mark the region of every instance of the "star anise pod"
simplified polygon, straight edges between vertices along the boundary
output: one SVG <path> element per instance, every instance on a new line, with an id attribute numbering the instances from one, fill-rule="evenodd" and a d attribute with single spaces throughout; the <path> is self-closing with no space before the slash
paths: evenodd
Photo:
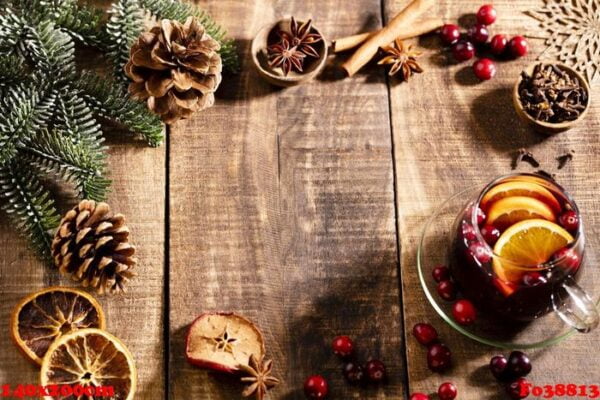
<path id="1" fill-rule="evenodd" d="M 270 68 L 275 68 L 280 67 L 286 77 L 293 68 L 298 72 L 303 72 L 303 62 L 306 55 L 295 46 L 291 46 L 289 41 L 283 37 L 280 42 L 268 47 L 269 65 Z"/>
<path id="2" fill-rule="evenodd" d="M 279 32 L 280 37 L 287 40 L 293 46 L 297 47 L 298 50 L 308 56 L 311 56 L 316 58 L 320 57 L 317 51 L 313 46 L 314 44 L 323 40 L 322 36 L 318 33 L 312 31 L 312 20 L 299 24 L 294 17 L 291 17 L 290 32 L 282 31 Z"/>
<path id="3" fill-rule="evenodd" d="M 395 44 L 383 48 L 386 54 L 378 63 L 380 65 L 392 65 L 389 71 L 389 75 L 392 76 L 399 72 L 401 72 L 403 80 L 407 80 L 415 73 L 420 73 L 424 71 L 415 59 L 423 53 L 413 50 L 412 45 L 405 45 L 400 39 L 396 39 Z"/>
<path id="4" fill-rule="evenodd" d="M 273 365 L 272 360 L 264 361 L 264 356 L 257 358 L 254 354 L 250 356 L 249 366 L 240 365 L 240 369 L 247 375 L 241 378 L 241 382 L 248 384 L 248 385 L 242 393 L 244 397 L 255 395 L 257 400 L 263 400 L 268 390 L 269 390 L 279 384 L 279 380 L 271 375 Z"/>

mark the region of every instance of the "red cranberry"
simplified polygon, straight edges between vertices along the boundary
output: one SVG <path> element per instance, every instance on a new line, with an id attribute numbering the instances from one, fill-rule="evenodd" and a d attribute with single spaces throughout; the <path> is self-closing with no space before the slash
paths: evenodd
<path id="1" fill-rule="evenodd" d="M 525 56 L 528 52 L 528 43 L 526 39 L 522 36 L 514 36 L 510 41 L 508 45 L 509 50 L 511 55 L 516 58 Z"/>
<path id="2" fill-rule="evenodd" d="M 559 265 L 566 270 L 577 270 L 580 265 L 580 257 L 574 249 L 570 248 L 563 248 L 555 253 L 552 258 L 553 262 L 555 262 Z"/>
<path id="3" fill-rule="evenodd" d="M 462 62 L 463 61 L 469 60 L 475 56 L 475 47 L 471 42 L 467 41 L 459 41 L 452 46 L 452 53 L 456 61 Z"/>
<path id="4" fill-rule="evenodd" d="M 577 232 L 579 225 L 579 217 L 575 211 L 569 210 L 560 215 L 558 219 L 560 225 L 568 231 L 573 232 Z"/>
<path id="5" fill-rule="evenodd" d="M 492 246 L 496 243 L 500 236 L 500 232 L 495 226 L 491 225 L 486 225 L 482 227 L 480 231 L 484 239 L 488 245 Z"/>
<path id="6" fill-rule="evenodd" d="M 468 35 L 475 44 L 484 44 L 488 41 L 489 37 L 489 32 L 487 26 L 481 24 L 477 24 L 469 29 Z"/>
<path id="7" fill-rule="evenodd" d="M 385 379 L 386 375 L 386 368 L 383 362 L 376 360 L 369 360 L 366 364 L 364 369 L 370 382 L 375 383 L 380 383 Z"/>
<path id="8" fill-rule="evenodd" d="M 494 36 L 493 37 L 490 44 L 490 49 L 491 53 L 497 56 L 501 56 L 505 52 L 508 42 L 508 40 L 506 36 L 501 34 L 498 34 Z"/>
<path id="9" fill-rule="evenodd" d="M 356 363 L 352 362 L 347 362 L 349 363 L 344 364 L 342 371 L 343 375 L 349 384 L 358 384 L 364 382 L 365 378 L 365 374 L 362 366 Z"/>
<path id="10" fill-rule="evenodd" d="M 457 396 L 457 389 L 455 385 L 450 382 L 445 382 L 440 385 L 438 389 L 438 395 L 440 399 L 441 400 L 454 400 Z"/>
<path id="11" fill-rule="evenodd" d="M 497 71 L 494 63 L 491 59 L 487 58 L 482 58 L 474 63 L 473 67 L 476 77 L 481 80 L 488 80 L 494 77 Z"/>
<path id="12" fill-rule="evenodd" d="M 438 283 L 437 287 L 437 291 L 440 297 L 445 300 L 448 301 L 453 301 L 456 297 L 456 291 L 455 286 L 453 282 L 449 280 L 445 280 L 447 281 L 442 281 Z"/>
<path id="13" fill-rule="evenodd" d="M 443 344 L 439 343 L 435 343 L 429 346 L 427 356 L 427 362 L 429 369 L 435 372 L 443 372 L 451 366 L 451 353 L 448 347 Z"/>
<path id="14" fill-rule="evenodd" d="M 307 378 L 304 384 L 304 391 L 307 398 L 312 399 L 323 399 L 327 397 L 328 391 L 328 384 L 326 380 L 322 376 L 318 375 L 314 375 Z"/>
<path id="15" fill-rule="evenodd" d="M 487 246 L 479 242 L 475 242 L 470 245 L 467 251 L 471 258 L 478 262 L 480 265 L 488 263 L 491 259 L 491 253 Z"/>
<path id="16" fill-rule="evenodd" d="M 350 337 L 346 336 L 337 336 L 332 343 L 332 347 L 334 354 L 340 357 L 345 358 L 349 357 L 353 354 L 354 350 L 354 346 L 353 342 Z"/>
<path id="17" fill-rule="evenodd" d="M 532 366 L 529 358 L 523 352 L 519 351 L 513 351 L 509 356 L 508 360 L 507 371 L 511 377 L 516 378 L 524 377 L 530 373 L 532 369 Z"/>
<path id="18" fill-rule="evenodd" d="M 423 345 L 428 345 L 438 340 L 438 334 L 434 327 L 429 324 L 425 323 L 417 323 L 413 328 L 413 334 L 419 343 Z"/>
<path id="19" fill-rule="evenodd" d="M 462 225 L 462 232 L 463 238 L 469 241 L 472 241 L 476 240 L 477 236 L 475 230 L 475 228 L 469 223 L 463 220 Z"/>
<path id="20" fill-rule="evenodd" d="M 529 396 L 531 384 L 524 378 L 519 378 L 519 379 L 511 383 L 506 386 L 506 391 L 508 395 L 509 395 L 511 399 L 518 400 L 523 399 Z"/>
<path id="21" fill-rule="evenodd" d="M 547 281 L 546 277 L 545 277 L 540 273 L 536 271 L 531 271 L 533 272 L 528 272 L 523 275 L 522 280 L 522 281 L 525 286 L 532 287 L 540 285 L 546 283 Z"/>
<path id="22" fill-rule="evenodd" d="M 430 400 L 429 396 L 427 394 L 419 393 L 414 393 L 410 395 L 410 400 Z"/>
<path id="23" fill-rule="evenodd" d="M 460 31 L 458 26 L 453 24 L 447 24 L 443 25 L 440 31 L 440 37 L 443 43 L 447 45 L 450 45 L 454 43 L 459 40 L 460 36 Z"/>
<path id="24" fill-rule="evenodd" d="M 489 367 L 494 377 L 498 380 L 506 380 L 506 369 L 508 362 L 505 356 L 501 355 L 493 356 L 490 362 Z"/>
<path id="25" fill-rule="evenodd" d="M 472 206 L 471 206 L 467 208 L 466 213 L 468 215 L 469 221 L 471 220 L 473 212 L 475 212 L 478 226 L 480 226 L 484 223 L 486 219 L 486 215 L 480 207 L 476 207 L 474 211 Z"/>
<path id="26" fill-rule="evenodd" d="M 480 24 L 486 25 L 490 25 L 494 23 L 498 14 L 492 4 L 487 4 L 482 6 L 481 6 L 476 15 L 477 21 Z"/>
<path id="27" fill-rule="evenodd" d="M 438 265 L 433 269 L 432 274 L 433 279 L 437 282 L 439 282 L 450 279 L 450 273 L 448 267 L 447 267 L 443 265 Z"/>
<path id="28" fill-rule="evenodd" d="M 463 299 L 458 301 L 454 304 L 452 312 L 455 320 L 462 325 L 470 325 L 475 321 L 476 317 L 476 310 L 472 303 L 467 300 Z"/>

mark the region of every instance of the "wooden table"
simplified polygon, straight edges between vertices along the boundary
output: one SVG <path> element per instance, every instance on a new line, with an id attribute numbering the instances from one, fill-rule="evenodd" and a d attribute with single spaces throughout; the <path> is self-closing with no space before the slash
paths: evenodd
<path id="1" fill-rule="evenodd" d="M 523 146 L 532 149 L 549 170 L 555 167 L 554 157 L 566 150 L 575 149 L 575 159 L 557 176 L 577 198 L 588 219 L 598 218 L 600 102 L 595 102 L 586 122 L 568 133 L 546 138 L 529 131 L 518 121 L 511 104 L 510 89 L 520 70 L 545 48 L 541 40 L 531 40 L 532 52 L 526 59 L 500 64 L 496 79 L 477 84 L 468 65 L 449 62 L 434 37 L 422 39 L 424 73 L 403 84 L 388 78 L 383 70 L 370 66 L 352 79 L 339 80 L 338 66 L 345 57 L 331 58 L 326 70 L 315 82 L 282 91 L 262 81 L 249 63 L 249 42 L 261 26 L 283 15 L 312 18 L 329 39 L 378 28 L 406 4 L 406 0 L 253 0 L 213 0 L 201 2 L 238 40 L 243 62 L 241 75 L 225 77 L 216 106 L 170 128 L 168 143 L 157 150 L 136 145 L 117 134 L 110 137 L 113 190 L 110 200 L 112 207 L 127 216 L 140 255 L 140 274 L 124 297 L 100 299 L 108 314 L 108 329 L 123 339 L 135 355 L 139 371 L 139 399 L 239 399 L 240 387 L 219 376 L 192 367 L 184 360 L 184 336 L 189 323 L 200 313 L 212 310 L 234 310 L 254 320 L 262 329 L 282 385 L 272 392 L 271 399 L 302 399 L 302 383 L 307 375 L 319 373 L 330 379 L 331 399 L 400 399 L 415 391 L 434 392 L 442 381 L 452 380 L 459 388 L 460 399 L 505 398 L 485 366 L 496 350 L 463 338 L 440 319 L 424 297 L 416 273 L 416 244 L 424 220 L 449 193 L 510 171 L 510 153 Z M 69 284 L 38 262 L 5 222 L 0 231 L 0 384 L 36 383 L 39 372 L 22 358 L 10 341 L 7 329 L 11 309 L 21 297 L 46 285 Z M 600 368 L 595 358 L 599 332 L 575 336 L 558 346 L 530 353 L 535 366 L 530 379 L 537 384 L 599 384 Z M 328 348 L 333 337 L 345 333 L 356 339 L 362 355 L 380 358 L 389 366 L 390 383 L 380 388 L 363 390 L 344 384 L 339 363 Z M 433 323 L 453 352 L 455 367 L 443 375 L 433 374 L 426 368 L 425 351 L 409 333 L 419 320 Z M 539 34 L 537 23 L 522 12 L 543 4 L 542 0 L 496 0 L 500 18 L 493 32 Z M 478 9 L 480 1 L 440 0 L 434 12 L 450 20 Z M 589 234 L 598 234 L 598 226 L 590 226 Z"/>

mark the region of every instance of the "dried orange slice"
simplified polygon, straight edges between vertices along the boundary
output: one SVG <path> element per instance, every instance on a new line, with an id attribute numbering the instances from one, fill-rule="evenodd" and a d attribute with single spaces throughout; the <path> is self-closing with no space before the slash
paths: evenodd
<path id="1" fill-rule="evenodd" d="M 502 230 L 507 228 L 512 225 L 521 221 L 529 219 L 543 219 L 554 222 L 556 219 L 554 212 L 548 205 L 541 201 L 531 197 L 519 196 L 502 198 L 494 203 L 493 203 L 488 213 L 487 223 L 495 226 Z"/>
<path id="2" fill-rule="evenodd" d="M 53 342 L 65 334 L 81 329 L 90 328 L 105 329 L 105 316 L 100 304 L 89 294 L 81 290 L 61 287 L 53 287 L 32 294 L 21 300 L 14 310 L 11 319 L 11 332 L 13 340 L 21 351 L 34 362 L 41 365 L 44 356 Z"/>
<path id="3" fill-rule="evenodd" d="M 520 180 L 513 181 L 509 181 L 498 185 L 490 189 L 482 198 L 480 204 L 482 209 L 486 209 L 495 202 L 504 198 L 518 196 L 532 197 L 545 203 L 551 207 L 555 213 L 560 213 L 561 209 L 561 205 L 560 204 L 552 192 L 539 184 Z"/>
<path id="4" fill-rule="evenodd" d="M 547 262 L 555 252 L 571 244 L 575 240 L 570 233 L 557 224 L 543 219 L 531 219 L 518 222 L 503 232 L 494 247 L 494 253 L 500 257 L 494 257 L 493 266 L 495 274 L 502 280 L 506 282 L 517 282 L 526 271 L 518 267 L 533 267 Z"/>
<path id="5" fill-rule="evenodd" d="M 130 352 L 120 340 L 107 332 L 97 329 L 82 329 L 63 336 L 52 344 L 43 360 L 41 371 L 41 385 L 45 387 L 52 385 L 63 385 L 100 388 L 110 388 L 112 399 L 130 400 L 134 398 L 137 384 L 137 373 L 134 360 Z M 66 398 L 63 396 L 56 397 L 50 396 L 45 396 L 46 400 Z M 75 395 L 68 398 L 76 399 Z M 86 395 L 80 398 L 88 398 Z"/>

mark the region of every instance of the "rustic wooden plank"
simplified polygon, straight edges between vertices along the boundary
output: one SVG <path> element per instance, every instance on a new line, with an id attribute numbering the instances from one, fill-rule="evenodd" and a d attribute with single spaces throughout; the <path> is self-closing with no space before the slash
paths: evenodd
<path id="1" fill-rule="evenodd" d="M 446 62 L 440 53 L 437 38 L 421 39 L 420 45 L 427 51 L 422 60 L 426 72 L 405 84 L 394 85 L 391 90 L 392 114 L 397 180 L 397 202 L 400 242 L 409 380 L 410 391 L 434 392 L 442 381 L 451 380 L 458 385 L 460 399 L 504 398 L 485 366 L 497 350 L 473 342 L 452 329 L 437 315 L 424 296 L 416 273 L 416 254 L 417 244 L 424 222 L 437 206 L 453 192 L 477 184 L 485 184 L 495 176 L 510 172 L 510 152 L 524 146 L 533 149 L 545 168 L 556 169 L 555 157 L 569 149 L 576 150 L 575 161 L 556 176 L 576 198 L 588 221 L 587 227 L 597 225 L 600 209 L 595 201 L 598 178 L 598 135 L 600 106 L 597 101 L 584 124 L 569 132 L 548 139 L 531 132 L 518 121 L 511 102 L 511 89 L 521 69 L 545 48 L 540 40 L 532 40 L 533 49 L 527 59 L 500 63 L 498 75 L 491 81 L 479 84 L 474 80 L 469 63 L 457 65 Z M 534 370 L 530 377 L 535 384 L 573 383 L 592 384 L 600 379 L 600 370 L 588 354 L 600 334 L 596 332 L 588 335 L 578 335 L 550 349 L 530 352 L 534 363 Z M 433 323 L 452 350 L 456 366 L 444 375 L 433 374 L 426 368 L 425 349 L 418 345 L 410 333 L 412 326 L 421 320 Z M 499 14 L 498 22 L 493 27 L 494 32 L 535 34 L 538 28 L 535 22 L 521 12 L 542 5 L 542 1 L 526 0 L 519 2 L 504 0 L 494 2 Z M 441 0 L 432 13 L 454 21 L 464 12 L 475 12 L 481 3 L 463 0 Z M 393 16 L 407 1 L 385 1 L 386 18 Z M 588 236 L 592 237 L 598 229 L 590 229 Z M 599 275 L 594 271 L 595 282 Z"/>
<path id="2" fill-rule="evenodd" d="M 127 295 L 112 297 L 98 297 L 106 312 L 108 330 L 123 340 L 133 353 L 139 370 L 138 397 L 148 399 L 162 397 L 164 390 L 163 299 L 165 168 L 165 147 L 153 149 L 127 138 L 123 132 L 111 134 L 108 142 L 111 147 L 109 161 L 111 176 L 113 180 L 112 192 L 108 201 L 112 209 L 125 215 L 132 234 L 132 239 L 137 248 L 139 263 L 139 276 L 131 282 Z M 0 300 L 0 317 L 1 325 L 0 344 L 4 350 L 0 355 L 0 384 L 37 384 L 39 380 L 39 370 L 25 360 L 11 342 L 8 325 L 12 309 L 21 298 L 34 291 L 52 285 L 71 285 L 70 281 L 59 278 L 57 271 L 41 264 L 27 247 L 26 242 L 17 237 L 15 232 L 9 224 L 3 223 L 0 227 Z M 68 198 L 61 208 L 66 209 L 68 202 Z"/>
<path id="3" fill-rule="evenodd" d="M 170 168 L 170 268 L 171 333 L 170 398 L 237 399 L 241 388 L 187 365 L 184 358 L 184 336 L 189 323 L 201 312 L 213 310 L 233 310 L 248 316 L 261 326 L 267 339 L 269 356 L 275 359 L 275 374 L 284 381 L 270 398 L 301 399 L 303 379 L 310 374 L 321 373 L 331 380 L 332 398 L 400 398 L 403 392 L 404 370 L 402 352 L 390 134 L 385 79 L 382 73 L 336 83 L 330 70 L 319 80 L 297 88 L 277 90 L 262 81 L 249 63 L 249 41 L 261 26 L 284 14 L 295 14 L 300 18 L 313 17 L 316 25 L 329 37 L 354 33 L 358 30 L 380 26 L 380 1 L 362 0 L 343 8 L 333 2 L 259 0 L 252 2 L 222 1 L 200 2 L 240 40 L 244 63 L 240 77 L 226 78 L 216 106 L 191 121 L 175 125 L 171 137 Z M 384 388 L 362 392 L 343 383 L 338 362 L 328 348 L 334 336 L 343 332 L 356 338 L 363 355 L 381 357 L 390 367 L 391 383 Z"/>

